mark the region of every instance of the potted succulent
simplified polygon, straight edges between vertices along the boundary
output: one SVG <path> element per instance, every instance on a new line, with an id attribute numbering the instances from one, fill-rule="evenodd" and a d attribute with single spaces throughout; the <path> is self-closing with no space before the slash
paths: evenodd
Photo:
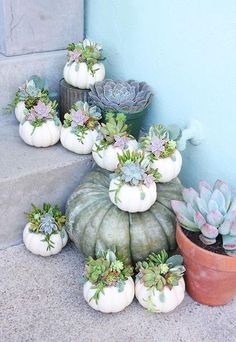
<path id="1" fill-rule="evenodd" d="M 133 273 L 133 269 L 131 265 L 127 264 L 127 261 L 120 255 L 109 250 L 102 253 L 96 258 L 89 257 L 86 264 L 84 278 L 85 282 L 83 288 L 83 294 L 86 301 L 93 309 L 106 313 L 116 313 L 126 308 L 133 301 L 134 295 L 134 283 L 132 277 Z"/>
<path id="2" fill-rule="evenodd" d="M 44 101 L 48 99 L 49 94 L 48 91 L 45 86 L 45 80 L 44 80 L 36 75 L 31 77 L 29 81 L 27 81 L 20 87 L 18 89 L 12 102 L 8 107 L 7 110 L 10 111 L 15 110 L 15 115 L 17 120 L 20 122 L 24 119 L 24 117 L 27 112 L 27 110 L 29 110 L 40 100 Z"/>
<path id="3" fill-rule="evenodd" d="M 226 304 L 233 298 L 236 293 L 236 201 L 233 197 L 230 188 L 225 182 L 218 180 L 212 188 L 207 182 L 203 181 L 199 182 L 199 193 L 192 188 L 183 189 L 183 201 L 176 200 L 172 200 L 172 207 L 176 215 L 178 223 L 177 227 L 176 236 L 177 241 L 186 266 L 186 282 L 187 290 L 192 297 L 200 303 L 214 306 Z"/>
<path id="4" fill-rule="evenodd" d="M 117 206 L 121 210 L 133 213 L 147 211 L 155 202 L 157 197 L 156 182 L 158 182 L 160 177 L 158 170 L 154 170 L 149 167 L 145 161 L 143 151 L 128 151 L 130 150 L 122 152 L 124 154 L 118 155 L 119 164 L 115 172 L 115 176 L 111 180 L 109 188 L 109 195 L 111 202 Z"/>
<path id="5" fill-rule="evenodd" d="M 105 76 L 105 70 L 104 65 L 100 62 L 104 59 L 102 55 L 102 47 L 96 43 L 92 42 L 86 39 L 85 40 L 76 44 L 74 43 L 69 44 L 67 48 L 68 51 L 67 56 L 67 62 L 64 68 L 64 77 L 65 81 L 75 87 L 82 89 L 89 89 L 95 82 L 102 81 Z"/>
<path id="6" fill-rule="evenodd" d="M 162 125 L 154 125 L 149 128 L 149 133 L 141 138 L 140 141 L 141 148 L 144 150 L 147 158 L 150 162 L 150 166 L 154 169 L 158 169 L 161 175 L 159 181 L 163 183 L 168 182 L 177 177 L 181 169 L 182 163 L 182 158 L 180 153 L 176 147 L 176 141 L 170 139 L 170 135 L 168 130 Z"/>
<path id="7" fill-rule="evenodd" d="M 52 101 L 48 100 L 44 102 L 40 100 L 29 110 L 25 109 L 25 117 L 21 122 L 19 126 L 19 133 L 24 142 L 29 145 L 37 147 L 47 147 L 55 144 L 59 141 L 61 128 L 61 123 L 57 115 L 56 109 L 57 105 L 56 101 Z"/>
<path id="8" fill-rule="evenodd" d="M 183 301 L 185 292 L 185 283 L 183 277 L 185 270 L 184 266 L 182 264 L 184 259 L 179 255 L 175 255 L 169 258 L 165 250 L 163 250 L 158 254 L 153 253 L 148 256 L 145 261 L 139 261 L 136 265 L 136 269 L 139 273 L 136 275 L 135 290 L 135 295 L 141 305 L 145 308 L 152 312 L 165 313 L 173 310 Z"/>
<path id="9" fill-rule="evenodd" d="M 101 117 L 100 109 L 95 106 L 91 106 L 86 102 L 79 101 L 74 104 L 69 112 L 65 114 L 63 126 L 62 126 L 60 139 L 63 146 L 67 149 L 73 152 L 80 154 L 88 154 L 92 152 L 92 148 L 95 142 L 97 135 L 97 130 L 99 126 L 99 121 Z"/>
<path id="10" fill-rule="evenodd" d="M 127 123 L 131 128 L 131 133 L 137 140 L 139 135 L 140 130 L 144 116 L 146 107 L 151 103 L 152 93 L 150 87 L 144 82 L 138 82 L 133 80 L 123 81 L 106 79 L 91 86 L 90 97 L 94 104 L 101 108 L 105 112 L 115 112 L 113 113 L 122 112 L 127 116 Z"/>
<path id="11" fill-rule="evenodd" d="M 68 236 L 64 228 L 66 218 L 57 206 L 53 206 L 48 203 L 44 203 L 42 208 L 39 208 L 32 204 L 32 209 L 27 215 L 29 221 L 26 225 L 23 232 L 23 241 L 27 249 L 34 254 L 44 256 L 48 256 L 58 254 L 66 244 L 68 239 Z"/>
<path id="12" fill-rule="evenodd" d="M 116 116 L 112 113 L 106 113 L 106 123 L 101 123 L 100 133 L 96 141 L 92 150 L 92 154 L 95 161 L 100 167 L 105 169 L 109 171 L 114 171 L 119 163 L 118 158 L 118 154 L 127 149 L 134 150 L 138 147 L 138 143 L 128 132 L 128 125 L 124 122 L 126 122 L 126 116 L 122 113 L 118 113 Z"/>

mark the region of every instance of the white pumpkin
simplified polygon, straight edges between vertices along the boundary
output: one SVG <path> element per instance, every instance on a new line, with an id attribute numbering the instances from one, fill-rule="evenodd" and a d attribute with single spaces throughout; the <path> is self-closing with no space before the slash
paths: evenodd
<path id="1" fill-rule="evenodd" d="M 179 284 L 171 289 L 169 289 L 166 285 L 162 291 L 158 291 L 158 290 L 145 287 L 143 283 L 139 279 L 135 285 L 135 295 L 139 302 L 144 308 L 148 309 L 151 302 L 152 311 L 157 312 L 161 312 L 165 313 L 169 312 L 173 310 L 183 301 L 185 292 L 185 283 L 183 277 L 179 280 Z"/>
<path id="2" fill-rule="evenodd" d="M 93 86 L 95 82 L 103 81 L 105 77 L 105 68 L 103 64 L 104 63 L 98 63 L 94 64 L 93 69 L 94 70 L 96 70 L 94 76 L 91 73 L 88 69 L 87 64 L 84 62 L 79 63 L 73 62 L 71 63 L 66 63 L 65 67 L 64 68 L 64 78 L 67 83 L 75 87 L 82 89 L 89 89 L 92 84 Z"/>
<path id="3" fill-rule="evenodd" d="M 23 241 L 27 249 L 34 254 L 44 256 L 44 257 L 52 255 L 58 254 L 66 244 L 68 240 L 68 236 L 67 233 L 64 229 L 56 234 L 52 234 L 50 237 L 51 242 L 55 245 L 50 249 L 48 249 L 48 243 L 42 240 L 46 239 L 45 238 L 45 235 L 41 233 L 35 233 L 30 231 L 30 228 L 31 224 L 27 223 L 24 229 L 23 234 Z"/>
<path id="4" fill-rule="evenodd" d="M 88 281 L 84 284 L 83 289 L 83 294 L 86 301 L 92 308 L 98 311 L 105 313 L 115 313 L 121 311 L 127 307 L 133 301 L 134 295 L 134 284 L 133 280 L 130 276 L 125 282 L 123 291 L 119 292 L 118 288 L 114 286 L 106 287 L 104 289 L 104 293 L 100 293 L 98 303 L 94 299 L 90 300 L 94 295 L 96 291 L 93 284 Z"/>
<path id="5" fill-rule="evenodd" d="M 118 154 L 122 154 L 123 150 L 122 149 L 118 147 L 114 147 L 113 145 L 109 145 L 107 148 L 97 151 L 96 145 L 100 145 L 100 141 L 97 141 L 93 148 L 92 153 L 92 155 L 95 161 L 100 167 L 109 171 L 114 171 L 117 167 L 119 163 L 118 156 Z M 137 149 L 138 145 L 137 141 L 134 139 L 130 139 L 127 143 L 127 149 L 128 149 L 132 151 Z"/>
<path id="6" fill-rule="evenodd" d="M 116 190 L 119 186 L 120 178 L 116 177 L 111 180 L 109 188 L 109 196 L 112 203 L 116 205 L 120 209 L 132 213 L 138 212 L 142 212 L 146 211 L 153 205 L 156 200 L 157 196 L 156 184 L 154 182 L 148 187 L 142 184 L 136 186 L 128 184 L 123 184 L 120 188 L 118 193 L 116 197 Z M 118 198 L 117 203 L 115 199 Z"/>
<path id="7" fill-rule="evenodd" d="M 154 169 L 158 169 L 161 175 L 160 182 L 163 183 L 170 182 L 170 181 L 178 176 L 181 170 L 182 164 L 182 157 L 179 151 L 176 149 L 172 156 L 165 158 L 161 158 L 151 163 L 151 167 Z"/>
<path id="8" fill-rule="evenodd" d="M 25 104 L 25 102 L 24 101 L 20 101 L 20 103 L 19 101 L 15 108 L 15 113 L 16 119 L 20 122 L 24 119 L 25 115 L 24 110 L 26 109 Z"/>
<path id="9" fill-rule="evenodd" d="M 48 120 L 40 126 L 35 128 L 34 130 L 34 128 L 29 121 L 22 122 L 19 126 L 19 132 L 20 136 L 26 144 L 37 147 L 47 147 L 55 144 L 59 141 L 61 128 L 61 123 L 57 126 L 53 120 Z"/>
<path id="10" fill-rule="evenodd" d="M 95 130 L 86 130 L 83 142 L 79 141 L 77 136 L 72 132 L 71 131 L 71 127 L 66 128 L 62 127 L 61 131 L 60 140 L 63 146 L 67 149 L 78 154 L 88 154 L 92 152 L 92 148 L 96 139 L 97 135 L 97 131 Z"/>

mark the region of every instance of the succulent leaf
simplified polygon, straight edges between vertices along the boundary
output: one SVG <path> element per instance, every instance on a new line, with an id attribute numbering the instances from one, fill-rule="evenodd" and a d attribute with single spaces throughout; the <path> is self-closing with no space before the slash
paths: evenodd
<path id="1" fill-rule="evenodd" d="M 224 216 L 222 215 L 220 211 L 212 211 L 207 214 L 207 222 L 211 225 L 216 226 L 214 227 L 219 227 L 223 221 L 224 220 Z"/>
<path id="2" fill-rule="evenodd" d="M 215 239 L 218 235 L 219 233 L 217 228 L 207 223 L 206 223 L 201 227 L 201 231 L 204 236 L 210 239 Z"/>

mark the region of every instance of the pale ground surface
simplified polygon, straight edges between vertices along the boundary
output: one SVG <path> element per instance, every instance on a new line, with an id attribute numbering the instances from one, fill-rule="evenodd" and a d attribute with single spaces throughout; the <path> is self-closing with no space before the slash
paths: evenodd
<path id="1" fill-rule="evenodd" d="M 82 294 L 82 286 L 79 281 L 83 266 L 83 258 L 72 245 L 67 246 L 62 253 L 54 257 L 47 258 L 37 257 L 25 250 L 24 246 L 20 245 L 0 251 L 0 342 L 26 342 L 30 341 L 45 342 L 57 341 L 61 342 L 126 341 L 190 342 L 210 341 L 219 342 L 236 342 L 236 300 L 224 307 L 212 308 L 195 303 L 187 295 L 184 301 L 176 311 L 168 314 L 151 314 L 147 312 L 135 301 L 124 311 L 118 314 L 108 315 L 93 311 L 84 301 Z"/>

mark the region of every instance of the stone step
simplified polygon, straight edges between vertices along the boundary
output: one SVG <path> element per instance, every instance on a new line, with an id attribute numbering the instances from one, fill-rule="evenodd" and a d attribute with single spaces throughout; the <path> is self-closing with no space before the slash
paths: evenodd
<path id="1" fill-rule="evenodd" d="M 57 51 L 31 54 L 19 56 L 7 57 L 0 55 L 0 122 L 7 119 L 4 117 L 5 109 L 9 103 L 13 100 L 17 88 L 33 75 L 38 75 L 47 79 L 50 92 L 59 93 L 59 82 L 63 77 L 63 68 L 66 61 L 66 50 L 61 50 Z"/>
<path id="2" fill-rule="evenodd" d="M 63 207 L 69 195 L 78 184 L 82 176 L 91 168 L 92 162 L 91 155 L 81 156 L 68 151 L 59 144 L 46 148 L 36 148 L 26 145 L 20 138 L 18 132 L 18 124 L 15 118 L 13 116 L 3 119 L 0 126 L 0 188 L 1 192 L 0 201 L 0 249 L 22 242 L 22 231 L 26 221 L 25 212 L 29 211 L 32 203 L 36 205 L 41 205 L 45 202 L 57 203 Z"/>

